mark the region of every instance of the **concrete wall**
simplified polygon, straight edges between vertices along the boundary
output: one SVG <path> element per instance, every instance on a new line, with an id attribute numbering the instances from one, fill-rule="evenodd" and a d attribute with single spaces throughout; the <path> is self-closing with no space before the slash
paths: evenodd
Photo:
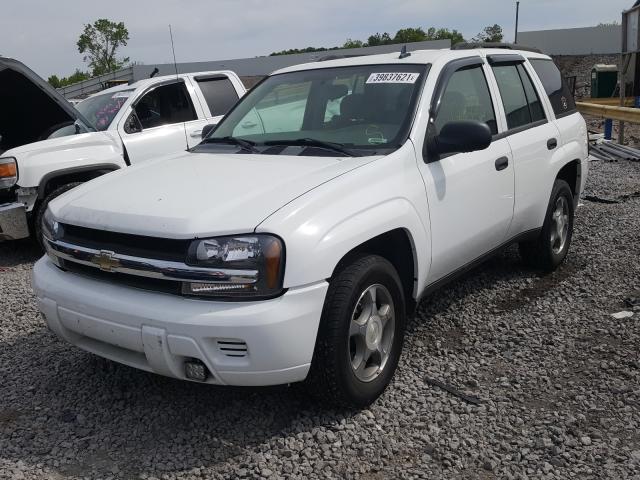
<path id="1" fill-rule="evenodd" d="M 324 57 L 336 55 L 371 55 L 395 52 L 400 52 L 402 45 L 385 45 L 383 46 L 315 52 L 289 55 L 267 56 L 251 58 L 185 63 L 181 63 L 177 65 L 179 73 L 189 73 L 201 71 L 220 70 L 232 70 L 242 77 L 261 77 L 279 69 L 303 63 L 314 62 Z M 176 72 L 173 64 L 150 64 L 148 65 L 137 65 L 133 67 L 134 80 L 148 78 L 155 67 L 159 69 L 158 75 L 168 75 Z M 451 40 L 438 40 L 434 41 L 416 42 L 407 44 L 408 51 L 428 49 L 439 49 L 450 48 Z"/>
<path id="2" fill-rule="evenodd" d="M 523 32 L 518 33 L 518 44 L 539 48 L 545 53 L 551 55 L 576 55 L 609 54 L 620 53 L 622 38 L 622 26 L 604 26 L 602 27 L 592 27 Z"/>

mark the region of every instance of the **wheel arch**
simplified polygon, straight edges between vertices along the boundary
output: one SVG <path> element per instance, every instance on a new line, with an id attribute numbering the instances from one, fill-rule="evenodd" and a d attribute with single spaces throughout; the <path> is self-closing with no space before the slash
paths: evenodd
<path id="1" fill-rule="evenodd" d="M 359 255 L 364 254 L 378 255 L 389 261 L 397 271 L 401 281 L 407 309 L 407 313 L 412 314 L 416 306 L 415 296 L 418 266 L 418 262 L 414 240 L 410 232 L 405 228 L 397 228 L 378 235 L 354 247 L 341 258 L 333 270 L 332 279 L 341 267 Z"/>
<path id="2" fill-rule="evenodd" d="M 110 172 L 120 169 L 120 165 L 106 163 L 104 164 L 97 164 L 85 166 L 67 168 L 50 172 L 44 175 L 41 180 L 38 187 L 38 199 L 41 200 L 54 190 L 65 184 L 73 182 L 85 182 L 93 179 Z"/>
<path id="3" fill-rule="evenodd" d="M 566 181 L 571 189 L 574 199 L 574 203 L 578 203 L 577 202 L 581 193 L 580 189 L 582 178 L 582 168 L 581 161 L 577 159 L 570 161 L 562 166 L 558 172 L 555 179 L 556 180 L 560 179 Z"/>

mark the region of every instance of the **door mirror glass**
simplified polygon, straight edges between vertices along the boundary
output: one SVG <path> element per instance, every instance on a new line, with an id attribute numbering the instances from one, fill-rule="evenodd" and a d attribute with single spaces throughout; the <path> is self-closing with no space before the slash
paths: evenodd
<path id="1" fill-rule="evenodd" d="M 138 133 L 142 131 L 142 127 L 138 118 L 134 111 L 129 116 L 125 122 L 124 127 L 124 131 L 128 134 Z"/>
<path id="2" fill-rule="evenodd" d="M 202 129 L 201 138 L 203 139 L 205 138 L 215 129 L 216 125 L 217 124 L 206 124 Z"/>
<path id="3" fill-rule="evenodd" d="M 490 127 L 485 122 L 465 120 L 463 121 L 453 121 L 445 124 L 441 129 L 439 134 L 431 138 L 428 146 L 429 152 L 438 155 L 457 153 L 465 153 L 483 150 L 489 147 L 492 141 L 492 135 Z"/>

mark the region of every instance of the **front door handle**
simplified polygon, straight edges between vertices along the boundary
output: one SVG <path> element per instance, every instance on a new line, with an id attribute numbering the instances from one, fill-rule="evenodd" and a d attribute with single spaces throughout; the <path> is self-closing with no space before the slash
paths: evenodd
<path id="1" fill-rule="evenodd" d="M 508 167 L 509 161 L 508 157 L 505 156 L 500 158 L 495 161 L 495 167 L 497 171 L 500 171 L 505 169 Z"/>
<path id="2" fill-rule="evenodd" d="M 558 142 L 556 138 L 552 138 L 548 140 L 547 145 L 548 150 L 552 150 L 556 148 L 558 144 Z"/>
<path id="3" fill-rule="evenodd" d="M 197 130 L 192 132 L 191 131 L 190 136 L 193 138 L 201 138 L 202 134 L 202 130 Z"/>

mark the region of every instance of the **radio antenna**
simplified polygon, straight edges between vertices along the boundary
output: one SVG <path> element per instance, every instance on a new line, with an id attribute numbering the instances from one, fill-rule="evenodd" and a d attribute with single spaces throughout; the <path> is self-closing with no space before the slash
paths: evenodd
<path id="1" fill-rule="evenodd" d="M 178 70 L 177 65 L 175 52 L 174 43 L 171 24 L 168 25 L 169 29 L 171 42 L 173 57 L 175 71 L 176 75 L 176 80 L 178 77 Z"/>
<path id="2" fill-rule="evenodd" d="M 171 24 L 168 25 L 169 29 L 171 42 L 173 56 L 174 66 L 176 77 L 176 82 L 179 81 L 178 71 L 175 53 L 174 43 L 173 38 Z M 190 147 L 189 148 L 189 144 L 186 130 L 186 126 L 183 122 L 183 129 L 185 137 L 186 150 L 188 151 Z"/>

